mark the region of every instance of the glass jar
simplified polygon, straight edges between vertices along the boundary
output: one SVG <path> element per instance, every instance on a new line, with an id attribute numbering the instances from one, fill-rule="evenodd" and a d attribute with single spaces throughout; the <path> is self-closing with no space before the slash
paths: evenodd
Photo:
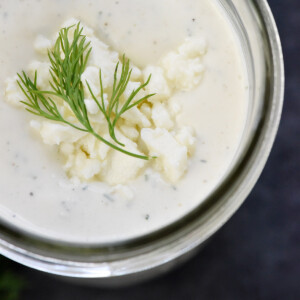
<path id="1" fill-rule="evenodd" d="M 165 228 L 143 237 L 118 244 L 86 246 L 51 242 L 19 232 L 15 229 L 0 224 L 0 253 L 15 261 L 35 269 L 62 276 L 84 279 L 95 279 L 97 283 L 107 284 L 139 280 L 156 274 L 160 271 L 165 270 L 187 257 L 197 249 L 221 227 L 241 205 L 253 187 L 262 171 L 270 152 L 278 127 L 282 110 L 284 87 L 284 79 L 283 60 L 280 42 L 275 23 L 266 0 L 218 0 L 219 4 L 230 19 L 242 46 L 250 83 L 250 105 L 246 129 L 241 145 L 230 170 L 223 181 L 205 201 L 185 217 Z"/>

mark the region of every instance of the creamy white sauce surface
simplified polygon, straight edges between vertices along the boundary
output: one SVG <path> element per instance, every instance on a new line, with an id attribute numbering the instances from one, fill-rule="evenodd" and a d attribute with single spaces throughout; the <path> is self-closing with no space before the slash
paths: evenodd
<path id="1" fill-rule="evenodd" d="M 244 68 L 243 58 L 238 41 L 230 24 L 215 1 L 207 0 L 198 1 L 192 0 L 153 0 L 149 1 L 131 0 L 112 1 L 108 0 L 30 0 L 16 1 L 2 0 L 0 4 L 0 133 L 0 218 L 32 234 L 63 241 L 83 243 L 101 243 L 119 241 L 140 236 L 161 228 L 179 219 L 197 206 L 214 190 L 226 173 L 232 162 L 238 148 L 245 124 L 248 104 L 247 77 Z M 72 17 L 79 19 L 94 29 L 97 35 L 119 53 L 124 53 L 137 65 L 141 67 L 154 63 L 166 53 L 175 49 L 188 37 L 204 37 L 208 45 L 208 51 L 203 60 L 206 70 L 201 84 L 194 91 L 178 93 L 174 97 L 174 101 L 179 101 L 182 107 L 182 112 L 178 120 L 179 124 L 191 126 L 195 129 L 197 138 L 195 155 L 190 159 L 188 170 L 184 177 L 175 185 L 166 182 L 152 171 L 127 185 L 133 193 L 133 197 L 124 196 L 119 192 L 112 192 L 112 188 L 102 183 L 72 184 L 64 173 L 55 148 L 44 145 L 31 130 L 29 125 L 30 115 L 23 110 L 14 109 L 5 102 L 3 97 L 5 79 L 24 69 L 32 59 L 36 58 L 33 45 L 35 37 L 40 34 L 52 36 L 63 22 Z"/>

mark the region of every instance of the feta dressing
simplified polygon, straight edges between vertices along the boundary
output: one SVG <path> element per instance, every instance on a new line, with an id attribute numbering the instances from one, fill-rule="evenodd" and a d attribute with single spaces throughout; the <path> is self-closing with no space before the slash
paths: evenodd
<path id="1" fill-rule="evenodd" d="M 234 32 L 216 1 L 184 1 L 94 0 L 36 1 L 32 0 L 14 1 L 3 0 L 1 4 L 0 29 L 0 88 L 1 92 L 0 111 L 0 218 L 32 234 L 54 239 L 84 243 L 119 241 L 143 235 L 174 222 L 200 204 L 216 187 L 228 171 L 238 148 L 245 124 L 248 102 L 247 77 L 244 69 L 242 52 Z M 152 73 L 152 78 L 145 92 L 157 94 L 141 106 L 133 108 L 125 114 L 116 131 L 117 138 L 132 152 L 157 156 L 155 160 L 148 162 L 127 156 L 110 148 L 90 135 L 60 124 L 33 117 L 25 112 L 19 101 L 24 98 L 16 84 L 15 73 L 25 69 L 33 76 L 38 69 L 38 86 L 43 89 L 49 88 L 49 64 L 46 59 L 47 49 L 53 46 L 53 41 L 60 24 L 73 25 L 78 18 L 86 25 L 84 32 L 94 47 L 82 81 L 88 81 L 96 95 L 100 93 L 98 78 L 99 66 L 103 72 L 104 90 L 112 86 L 114 68 L 122 53 L 126 53 L 132 63 L 132 77 L 125 94 L 129 94 Z M 105 138 L 109 139 L 106 125 L 85 84 L 86 105 L 91 118 Z M 73 118 L 63 103 L 60 108 L 66 117 Z"/>
<path id="2" fill-rule="evenodd" d="M 187 168 L 188 155 L 195 142 L 194 136 L 183 138 L 178 142 L 175 137 L 180 130 L 182 135 L 187 132 L 191 135 L 191 128 L 185 129 L 175 125 L 175 119 L 179 112 L 170 116 L 168 108 L 168 101 L 175 91 L 190 90 L 199 84 L 203 73 L 202 56 L 206 51 L 206 44 L 201 40 L 189 38 L 179 48 L 178 55 L 171 52 L 161 59 L 163 65 L 168 61 L 165 66 L 147 66 L 145 71 L 133 66 L 135 70 L 134 81 L 129 81 L 126 89 L 120 100 L 122 105 L 130 96 L 137 89 L 152 76 L 151 88 L 146 86 L 147 94 L 142 90 L 133 98 L 134 102 L 155 90 L 156 94 L 154 99 L 150 98 L 144 101 L 149 109 L 149 114 L 145 115 L 139 106 L 135 106 L 123 114 L 117 124 L 115 129 L 118 139 L 124 144 L 126 149 L 136 154 L 143 154 L 157 157 L 156 161 L 138 161 L 121 153 L 110 153 L 115 150 L 104 144 L 89 133 L 78 131 L 70 126 L 41 118 L 37 118 L 29 123 L 40 134 L 45 144 L 50 145 L 57 145 L 58 152 L 64 155 L 64 169 L 71 178 L 86 181 L 98 180 L 110 184 L 126 184 L 130 180 L 136 179 L 146 167 L 155 166 L 156 171 L 162 171 L 166 180 L 176 183 L 183 175 Z M 101 41 L 95 37 L 92 29 L 81 24 L 84 34 L 88 35 L 87 40 L 91 46 L 92 52 L 86 68 L 81 77 L 86 97 L 85 102 L 91 124 L 96 129 L 99 135 L 114 143 L 109 136 L 109 129 L 104 116 L 93 99 L 89 87 L 92 91 L 93 95 L 99 99 L 101 95 L 101 89 L 99 79 L 99 69 L 103 80 L 103 87 L 105 108 L 108 104 L 108 94 L 112 94 L 114 70 L 117 62 L 121 70 L 123 61 L 119 60 L 119 55 Z M 35 49 L 37 53 L 44 54 L 43 61 L 34 61 L 29 64 L 28 71 L 32 80 L 37 72 L 37 86 L 41 91 L 51 90 L 49 73 L 50 65 L 47 61 L 48 56 L 45 52 L 45 45 L 54 45 L 55 41 L 49 40 L 39 35 L 35 43 Z M 6 79 L 6 101 L 20 108 L 20 102 L 16 103 L 16 99 L 27 100 L 20 87 L 14 81 L 17 77 Z M 54 99 L 63 118 L 73 123 L 76 119 L 69 106 L 60 99 Z M 72 18 L 63 24 L 62 28 L 77 25 L 80 21 Z M 69 29 L 70 38 L 74 35 L 75 27 Z M 144 82 L 141 77 L 144 72 Z"/>

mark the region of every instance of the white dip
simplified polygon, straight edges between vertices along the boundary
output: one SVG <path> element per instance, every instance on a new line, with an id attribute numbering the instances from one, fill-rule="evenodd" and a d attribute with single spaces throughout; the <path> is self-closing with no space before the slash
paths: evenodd
<path id="1" fill-rule="evenodd" d="M 194 209 L 214 190 L 228 171 L 237 151 L 245 125 L 248 103 L 248 84 L 241 50 L 234 31 L 217 3 L 211 0 L 193 1 L 153 0 L 149 1 L 131 0 L 112 1 L 108 0 L 54 0 L 32 0 L 14 1 L 2 0 L 1 4 L 0 29 L 0 88 L 1 92 L 0 107 L 0 218 L 33 234 L 48 238 L 80 243 L 109 242 L 119 241 L 143 235 L 170 224 Z M 17 109 L 4 100 L 5 88 L 9 103 L 19 98 L 12 79 L 8 90 L 4 83 L 7 78 L 12 78 L 23 69 L 42 72 L 41 62 L 45 61 L 46 48 L 51 46 L 52 37 L 69 18 L 75 18 L 94 30 L 90 37 L 109 46 L 108 54 L 113 60 L 124 53 L 136 67 L 135 80 L 140 82 L 152 72 L 153 76 L 148 88 L 157 94 L 146 107 L 135 112 L 137 118 L 127 115 L 117 133 L 133 150 L 142 151 L 137 146 L 142 139 L 148 155 L 157 155 L 157 159 L 147 162 L 131 158 L 112 149 L 101 151 L 87 137 L 71 135 L 56 124 L 45 123 L 45 119 L 35 118 L 21 106 Z M 94 65 L 90 62 L 85 77 L 92 85 Z M 87 103 L 90 113 L 96 115 L 97 111 L 88 98 Z M 84 157 L 88 151 L 88 160 Z"/>

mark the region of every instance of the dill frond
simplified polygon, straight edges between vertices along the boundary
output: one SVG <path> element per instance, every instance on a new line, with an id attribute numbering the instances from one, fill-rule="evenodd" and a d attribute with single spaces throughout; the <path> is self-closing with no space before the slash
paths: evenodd
<path id="1" fill-rule="evenodd" d="M 82 34 L 83 28 L 79 23 L 70 27 L 61 29 L 53 49 L 48 51 L 48 56 L 51 66 L 49 71 L 51 76 L 51 81 L 50 83 L 52 90 L 46 91 L 39 90 L 37 86 L 38 74 L 36 70 L 33 81 L 24 71 L 18 75 L 18 84 L 27 100 L 21 102 L 25 105 L 27 111 L 35 115 L 54 121 L 66 124 L 78 130 L 92 134 L 96 138 L 110 147 L 127 155 L 141 159 L 148 160 L 152 157 L 141 155 L 127 151 L 124 145 L 116 138 L 115 129 L 118 121 L 125 112 L 153 96 L 154 94 L 147 95 L 137 100 L 134 100 L 138 93 L 148 85 L 151 79 L 151 74 L 146 82 L 133 91 L 122 105 L 120 100 L 126 89 L 130 80 L 132 69 L 130 69 L 130 62 L 123 54 L 121 75 L 118 77 L 119 62 L 115 67 L 114 78 L 112 93 L 107 106 L 105 108 L 103 86 L 101 69 L 99 69 L 99 79 L 101 91 L 101 99 L 97 99 L 87 81 L 86 83 L 93 99 L 104 116 L 108 126 L 109 133 L 115 144 L 105 139 L 97 133 L 90 122 L 88 112 L 84 100 L 85 98 L 84 89 L 81 77 L 86 68 L 89 57 L 92 50 L 90 43 L 86 41 L 86 36 Z M 58 109 L 54 96 L 62 99 L 69 107 L 76 118 L 77 122 L 73 123 L 65 119 Z M 74 33 L 72 39 L 69 39 L 69 30 L 75 26 Z"/>

